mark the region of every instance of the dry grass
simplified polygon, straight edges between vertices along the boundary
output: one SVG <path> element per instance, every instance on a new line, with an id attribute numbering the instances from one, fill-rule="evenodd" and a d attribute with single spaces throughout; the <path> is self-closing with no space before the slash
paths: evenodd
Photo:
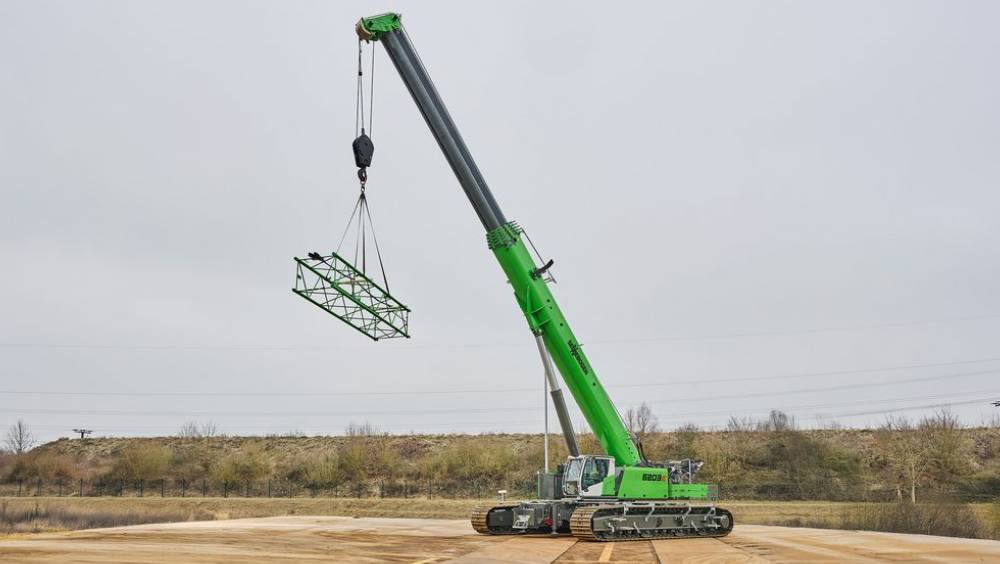
<path id="1" fill-rule="evenodd" d="M 148 486 L 163 479 L 176 496 L 179 484 L 207 484 L 212 495 L 235 483 L 257 482 L 290 485 L 303 496 L 307 489 L 337 490 L 355 495 L 404 495 L 404 488 L 470 498 L 502 489 L 531 496 L 543 453 L 541 435 L 519 434 L 386 436 L 369 429 L 338 437 L 176 437 L 65 439 L 45 444 L 22 456 L 0 456 L 0 493 L 12 494 L 20 487 L 29 491 L 40 482 L 43 495 L 56 493 L 59 483 L 77 491 L 81 479 L 91 495 L 124 479 L 128 484 L 126 496 L 141 479 Z M 646 452 L 654 459 L 694 456 L 707 462 L 698 479 L 722 484 L 727 498 L 770 500 L 891 501 L 915 483 L 918 501 L 993 501 L 1000 493 L 1000 427 L 990 427 L 934 431 L 926 429 L 894 430 L 812 430 L 703 432 L 690 429 L 668 433 L 650 433 L 646 438 Z M 904 453 L 912 452 L 910 438 L 918 438 L 920 444 L 935 445 L 915 477 Z M 550 453 L 551 464 L 564 461 L 564 445 L 556 438 Z M 592 434 L 578 437 L 587 450 L 599 449 Z"/>
<path id="2" fill-rule="evenodd" d="M 0 533 L 64 530 L 118 526 L 145 523 L 299 515 L 460 519 L 466 518 L 473 507 L 490 501 L 477 499 L 281 498 L 96 498 L 4 498 L 0 503 Z M 902 517 L 890 513 L 897 504 L 838 502 L 745 502 L 733 501 L 720 504 L 734 512 L 738 524 L 752 524 L 908 532 L 996 538 L 1000 530 L 993 529 L 992 519 L 1000 515 L 1000 507 L 995 504 L 960 504 L 944 506 L 929 506 L 918 516 L 910 516 L 907 529 L 892 528 Z M 39 516 L 35 519 L 30 518 L 33 512 Z"/>
<path id="3" fill-rule="evenodd" d="M 216 517 L 213 513 L 197 509 L 189 511 L 176 508 L 124 507 L 82 507 L 77 504 L 54 503 L 43 501 L 12 500 L 0 502 L 0 534 L 30 533 L 112 527 L 151 523 L 173 522 L 195 520 L 211 520 Z"/>
<path id="4" fill-rule="evenodd" d="M 832 515 L 813 515 L 780 519 L 775 524 L 787 526 L 873 531 L 958 537 L 965 538 L 998 538 L 998 531 L 991 517 L 1000 511 L 1000 506 L 987 504 L 934 503 L 914 504 L 905 502 L 847 504 Z"/>

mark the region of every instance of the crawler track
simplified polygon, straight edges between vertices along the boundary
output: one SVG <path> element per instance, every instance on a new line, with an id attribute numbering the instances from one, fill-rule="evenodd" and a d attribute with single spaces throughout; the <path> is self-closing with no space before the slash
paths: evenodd
<path id="1" fill-rule="evenodd" d="M 491 512 L 498 510 L 511 510 L 519 505 L 515 503 L 507 504 L 478 506 L 473 509 L 470 518 L 472 526 L 478 533 L 494 535 L 510 535 L 523 533 L 523 531 L 515 530 L 508 527 L 490 527 L 488 523 L 488 518 Z"/>
<path id="2" fill-rule="evenodd" d="M 648 512 L 641 512 L 642 527 L 634 522 L 628 523 L 628 512 L 626 507 L 619 505 L 600 505 L 579 508 L 573 513 L 570 524 L 572 535 L 582 540 L 599 542 L 683 538 L 691 537 L 702 538 L 722 537 L 728 535 L 732 530 L 734 523 L 732 515 L 728 510 L 707 506 L 652 506 Z M 616 523 L 624 526 L 615 527 Z"/>

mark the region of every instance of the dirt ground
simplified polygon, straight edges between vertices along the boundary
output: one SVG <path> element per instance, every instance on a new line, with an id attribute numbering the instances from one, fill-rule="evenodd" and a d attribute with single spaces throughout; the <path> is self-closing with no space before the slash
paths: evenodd
<path id="1" fill-rule="evenodd" d="M 434 563 L 450 561 L 468 563 L 520 562 L 530 564 L 557 562 L 600 562 L 637 563 L 676 562 L 700 563 L 731 562 L 754 563 L 779 562 L 1000 562 L 1000 542 L 915 535 L 741 525 L 727 538 L 601 543 L 577 542 L 569 537 L 492 537 L 475 534 L 466 520 L 286 516 L 278 517 L 149 525 L 9 537 L 0 541 L 0 562 L 186 562 L 196 563 L 245 562 L 305 562 L 309 561 Z"/>

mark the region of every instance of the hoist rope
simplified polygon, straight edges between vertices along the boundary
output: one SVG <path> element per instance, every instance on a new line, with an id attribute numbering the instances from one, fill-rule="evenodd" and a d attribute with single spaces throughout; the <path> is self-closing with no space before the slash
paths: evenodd
<path id="1" fill-rule="evenodd" d="M 373 219 L 365 192 L 367 174 L 358 174 L 361 181 L 360 193 L 350 217 L 337 246 L 336 253 L 339 254 L 349 232 L 354 228 L 355 236 L 353 260 L 353 266 L 367 277 L 367 238 L 370 231 L 374 243 L 385 290 L 388 291 L 388 282 L 377 238 Z M 359 38 L 358 49 L 358 59 L 355 136 L 364 135 L 370 135 L 372 129 L 374 90 L 375 50 L 372 46 L 368 112 L 368 130 L 365 129 L 365 101 L 363 63 L 364 44 Z M 356 218 L 357 226 L 353 225 Z M 360 172 L 364 172 L 363 167 Z"/>
<path id="2" fill-rule="evenodd" d="M 353 263 L 357 269 L 360 260 L 360 271 L 367 276 L 367 235 L 370 231 L 373 241 L 386 292 L 389 290 L 389 285 L 373 220 L 366 194 L 362 191 L 357 200 L 347 225 L 344 230 L 335 252 L 339 254 L 348 234 L 353 226 L 355 231 L 355 247 L 353 257 Z M 357 224 L 354 223 L 357 216 Z"/>
<path id="3" fill-rule="evenodd" d="M 355 214 L 356 214 L 360 205 L 360 198 L 356 203 L 356 204 L 343 233 L 340 241 L 338 244 L 336 251 L 338 255 L 343 244 L 349 230 L 353 222 Z"/>
<path id="4" fill-rule="evenodd" d="M 374 78 L 375 56 L 376 50 L 373 44 L 371 52 L 371 60 L 369 106 L 369 122 L 368 135 L 371 136 L 373 129 L 373 120 L 374 98 Z"/>
<path id="5" fill-rule="evenodd" d="M 365 131 L 365 112 L 363 62 L 363 43 L 359 38 L 358 47 L 358 60 L 357 83 L 356 106 L 356 116 L 355 137 Z M 369 87 L 368 126 L 366 133 L 371 136 L 373 120 L 374 84 L 375 50 L 373 45 L 371 52 L 371 65 Z"/>
<path id="6" fill-rule="evenodd" d="M 371 226 L 372 235 L 376 250 L 377 256 L 382 274 L 386 292 L 389 292 L 389 286 L 382 259 L 379 246 L 375 232 L 374 223 L 370 212 L 370 208 L 366 203 L 364 207 L 368 217 L 368 221 Z"/>
<path id="7" fill-rule="evenodd" d="M 362 63 L 363 43 L 359 37 L 358 46 L 358 62 L 357 81 L 356 104 L 356 121 L 355 136 L 359 135 L 364 126 L 364 102 L 363 79 L 363 70 Z"/>

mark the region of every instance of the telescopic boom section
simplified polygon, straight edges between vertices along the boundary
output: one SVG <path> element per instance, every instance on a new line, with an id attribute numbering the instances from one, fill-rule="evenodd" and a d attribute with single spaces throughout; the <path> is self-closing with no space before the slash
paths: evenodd
<path id="1" fill-rule="evenodd" d="M 362 18 L 357 27 L 358 36 L 365 40 L 381 42 L 413 98 L 487 232 L 488 244 L 509 280 L 518 303 L 533 333 L 541 336 L 567 386 L 606 453 L 614 457 L 619 465 L 633 465 L 641 462 L 641 456 L 614 405 L 596 375 L 523 240 L 521 230 L 516 223 L 507 221 L 494 198 L 403 28 L 398 14 L 389 13 L 369 18 Z"/>

